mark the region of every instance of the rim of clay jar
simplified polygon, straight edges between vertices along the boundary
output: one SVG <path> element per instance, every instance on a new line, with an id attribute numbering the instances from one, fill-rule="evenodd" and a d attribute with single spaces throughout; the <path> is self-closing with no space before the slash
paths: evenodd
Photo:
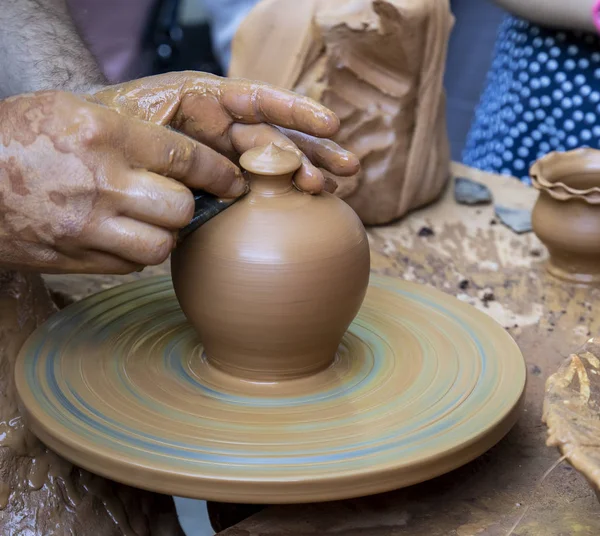
<path id="1" fill-rule="evenodd" d="M 547 192 L 553 198 L 560 201 L 566 201 L 572 199 L 579 199 L 593 205 L 600 204 L 600 150 L 585 148 L 581 148 L 565 152 L 550 152 L 536 161 L 530 169 L 530 176 L 534 187 L 539 190 Z M 571 175 L 582 175 L 590 173 L 598 175 L 598 185 L 584 190 L 575 188 L 565 183 L 565 179 Z"/>

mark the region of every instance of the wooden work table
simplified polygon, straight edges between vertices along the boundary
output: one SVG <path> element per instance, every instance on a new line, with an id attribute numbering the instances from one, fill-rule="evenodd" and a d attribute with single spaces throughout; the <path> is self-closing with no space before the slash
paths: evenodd
<path id="1" fill-rule="evenodd" d="M 517 341 L 527 361 L 528 379 L 525 407 L 517 425 L 497 446 L 467 466 L 434 480 L 402 490 L 366 498 L 333 503 L 268 507 L 220 534 L 224 536 L 300 536 L 322 534 L 384 536 L 506 536 L 523 513 L 524 517 L 512 534 L 522 536 L 595 536 L 600 534 L 600 505 L 585 479 L 567 464 L 563 462 L 540 483 L 542 476 L 560 457 L 556 450 L 545 446 L 546 428 L 541 421 L 544 383 L 567 356 L 585 342 L 589 336 L 600 332 L 600 313 L 595 312 L 595 304 L 600 303 L 600 289 L 577 288 L 554 280 L 544 272 L 545 250 L 532 233 L 518 235 L 499 223 L 491 206 L 467 207 L 456 204 L 450 187 L 442 199 L 394 224 L 369 230 L 374 271 L 435 287 L 473 305 L 496 319 Z M 515 180 L 481 172 L 455 164 L 453 173 L 485 183 L 492 191 L 496 202 L 511 207 L 531 208 L 538 193 Z M 133 278 L 143 277 L 146 272 L 123 278 L 83 276 L 51 276 L 46 278 L 49 286 L 69 301 Z M 146 273 L 164 273 L 167 267 L 149 269 Z"/>

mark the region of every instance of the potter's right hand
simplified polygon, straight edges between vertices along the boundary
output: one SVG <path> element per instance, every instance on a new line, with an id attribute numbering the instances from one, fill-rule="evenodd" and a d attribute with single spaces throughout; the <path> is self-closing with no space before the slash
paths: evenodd
<path id="1" fill-rule="evenodd" d="M 8 268 L 29 269 L 49 273 L 128 273 L 147 265 L 159 264 L 166 259 L 174 245 L 175 231 L 190 222 L 194 208 L 193 196 L 186 186 L 200 188 L 221 196 L 235 196 L 244 192 L 245 184 L 238 168 L 226 158 L 206 146 L 170 129 L 123 115 L 67 92 L 48 91 L 13 97 L 0 102 L 0 195 L 1 209 L 0 232 L 0 264 Z"/>
<path id="2" fill-rule="evenodd" d="M 189 71 L 162 74 L 103 88 L 94 94 L 91 98 L 124 114 L 174 128 L 227 156 L 236 163 L 245 151 L 272 143 L 282 148 L 296 152 L 302 161 L 301 167 L 294 175 L 294 182 L 299 189 L 316 194 L 326 190 L 333 192 L 336 187 L 335 181 L 325 177 L 323 170 L 334 176 L 345 177 L 355 175 L 361 167 L 357 157 L 327 138 L 335 135 L 340 127 L 339 119 L 331 110 L 307 97 L 257 81 L 223 78 L 207 73 Z"/>

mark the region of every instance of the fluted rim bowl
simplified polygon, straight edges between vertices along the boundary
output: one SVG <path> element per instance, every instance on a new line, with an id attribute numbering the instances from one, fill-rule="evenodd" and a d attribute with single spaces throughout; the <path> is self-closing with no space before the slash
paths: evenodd
<path id="1" fill-rule="evenodd" d="M 542 192 L 546 192 L 553 198 L 560 201 L 566 201 L 574 199 L 579 199 L 591 205 L 600 205 L 600 150 L 585 148 L 564 152 L 550 152 L 536 161 L 530 169 L 530 175 L 533 187 Z M 589 187 L 578 187 L 568 183 L 572 181 L 589 183 Z"/>

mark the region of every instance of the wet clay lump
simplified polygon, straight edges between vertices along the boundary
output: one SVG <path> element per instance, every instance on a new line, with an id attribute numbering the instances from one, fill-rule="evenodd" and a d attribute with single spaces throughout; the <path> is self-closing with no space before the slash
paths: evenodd
<path id="1" fill-rule="evenodd" d="M 538 160 L 532 167 L 530 172 L 534 186 L 540 193 L 532 213 L 532 223 L 534 232 L 547 247 L 550 257 L 547 266 L 548 272 L 562 280 L 580 284 L 600 284 L 600 151 L 591 149 L 578 149 L 564 153 L 552 152 Z"/>
<path id="2" fill-rule="evenodd" d="M 250 193 L 188 237 L 172 256 L 172 272 L 175 291 L 184 313 L 200 335 L 209 362 L 228 373 L 251 380 L 270 381 L 294 378 L 314 373 L 330 365 L 333 361 L 342 336 L 358 312 L 368 285 L 370 258 L 367 237 L 362 223 L 349 206 L 331 194 L 312 195 L 298 191 L 292 183 L 292 175 L 302 164 L 296 153 L 283 150 L 272 144 L 243 153 L 239 164 L 249 172 Z"/>
<path id="3" fill-rule="evenodd" d="M 26 339 L 36 327 L 57 311 L 39 275 L 0 271 L 0 391 L 2 395 L 0 402 L 0 535 L 59 536 L 74 534 L 81 536 L 177 536 L 182 535 L 171 498 L 123 486 L 82 470 L 50 450 L 33 435 L 19 407 L 14 379 L 14 370 L 17 354 Z"/>
<path id="4" fill-rule="evenodd" d="M 569 356 L 554 374 L 549 377 L 546 383 L 543 418 L 548 428 L 547 444 L 558 448 L 571 464 L 587 478 L 600 500 L 600 473 L 598 469 L 600 465 L 599 449 L 600 435 L 599 405 L 600 391 L 600 339 L 592 337 L 580 348 Z"/>

